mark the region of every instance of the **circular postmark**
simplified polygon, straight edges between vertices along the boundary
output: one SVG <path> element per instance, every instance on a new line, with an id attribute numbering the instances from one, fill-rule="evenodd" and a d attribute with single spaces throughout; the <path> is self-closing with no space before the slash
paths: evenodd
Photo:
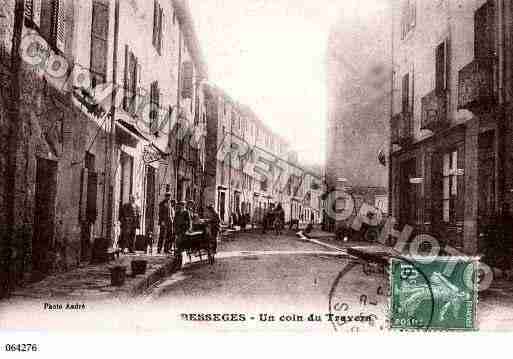
<path id="1" fill-rule="evenodd" d="M 400 256 L 392 256 L 387 264 L 383 263 L 376 263 L 360 260 L 354 260 L 346 263 L 336 276 L 330 288 L 328 302 L 328 321 L 335 331 L 356 333 L 368 331 L 380 331 L 392 328 L 401 328 L 393 325 L 395 316 L 393 310 L 398 314 L 405 309 L 392 304 L 393 285 L 391 281 L 394 273 L 391 273 L 391 264 L 392 259 L 404 264 L 413 270 L 399 273 L 401 280 L 407 280 L 413 283 L 417 280 L 422 283 L 425 291 L 422 303 L 425 310 L 424 320 L 417 323 L 413 322 L 407 323 L 409 329 L 426 330 L 430 328 L 435 310 L 435 299 L 431 285 L 427 275 L 413 260 Z M 413 278 L 413 273 L 420 278 Z"/>

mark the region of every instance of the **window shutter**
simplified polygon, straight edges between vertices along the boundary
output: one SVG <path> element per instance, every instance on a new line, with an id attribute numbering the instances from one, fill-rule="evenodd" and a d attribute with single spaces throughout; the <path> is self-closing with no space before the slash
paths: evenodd
<path id="1" fill-rule="evenodd" d="M 474 54 L 476 59 L 489 59 L 493 57 L 495 52 L 495 38 L 494 34 L 495 30 L 494 6 L 491 1 L 488 1 L 476 11 L 474 15 L 474 34 L 475 38 L 474 43 Z"/>
<path id="2" fill-rule="evenodd" d="M 102 83 L 106 81 L 107 66 L 108 46 L 109 13 L 109 7 L 103 3 L 98 1 L 93 1 L 92 21 L 91 42 L 91 57 L 90 66 L 95 80 L 95 84 Z"/>
<path id="3" fill-rule="evenodd" d="M 137 109 L 137 86 L 139 83 L 139 66 L 137 58 L 132 53 L 131 61 L 133 62 L 132 67 L 133 65 L 133 75 L 131 91 L 132 99 L 131 98 L 132 103 L 131 108 L 132 112 L 135 113 Z"/>
<path id="4" fill-rule="evenodd" d="M 66 29 L 65 8 L 65 0 L 53 0 L 53 40 L 55 41 L 55 45 L 60 51 L 64 52 L 65 48 Z"/>
<path id="5" fill-rule="evenodd" d="M 444 90 L 446 85 L 445 78 L 445 70 L 446 66 L 445 55 L 445 41 L 436 47 L 435 56 L 435 74 L 436 72 L 435 79 L 435 88 L 438 92 Z"/>
<path id="6" fill-rule="evenodd" d="M 183 63 L 182 68 L 182 97 L 185 98 L 192 98 L 193 88 L 193 65 L 191 61 L 187 61 Z"/>
<path id="7" fill-rule="evenodd" d="M 162 50 L 163 34 L 163 21 L 164 17 L 162 7 L 161 9 L 159 5 L 159 22 L 158 41 L 158 48 L 159 54 L 160 54 Z"/>
<path id="8" fill-rule="evenodd" d="M 450 43 L 450 39 L 448 38 L 444 41 L 445 49 L 444 51 L 445 55 L 445 89 L 450 89 L 450 73 L 451 65 L 450 61 L 451 55 L 450 57 L 451 52 Z"/>
<path id="9" fill-rule="evenodd" d="M 128 111 L 129 103 L 129 96 L 128 91 L 129 93 L 129 81 L 128 77 L 129 67 L 129 49 L 128 45 L 125 45 L 125 63 L 124 84 L 124 97 L 123 106 L 125 111 Z"/>
<path id="10" fill-rule="evenodd" d="M 154 1 L 154 8 L 153 27 L 153 35 L 152 42 L 153 46 L 156 46 L 158 41 L 158 26 L 159 12 L 158 5 L 157 1 Z"/>
<path id="11" fill-rule="evenodd" d="M 402 112 L 404 113 L 408 112 L 409 94 L 409 85 L 410 81 L 409 79 L 409 75 L 408 73 L 403 76 L 402 83 Z"/>

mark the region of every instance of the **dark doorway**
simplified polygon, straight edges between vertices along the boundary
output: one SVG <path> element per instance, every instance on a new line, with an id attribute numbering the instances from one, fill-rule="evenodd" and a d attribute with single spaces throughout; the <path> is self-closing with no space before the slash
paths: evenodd
<path id="1" fill-rule="evenodd" d="M 38 157 L 36 167 L 35 209 L 34 216 L 34 234 L 32 244 L 32 257 L 33 279 L 38 280 L 51 271 L 51 263 L 49 253 L 53 243 L 55 227 L 55 207 L 57 184 L 57 162 L 39 158 Z"/>
<path id="2" fill-rule="evenodd" d="M 151 233 L 154 233 L 155 204 L 156 175 L 156 172 L 154 168 L 148 165 L 146 173 L 146 198 L 145 221 L 145 234 L 148 235 Z"/>
<path id="3" fill-rule="evenodd" d="M 85 157 L 85 166 L 82 178 L 82 191 L 86 191 L 86 195 L 81 204 L 84 208 L 80 210 L 86 215 L 81 218 L 81 261 L 87 261 L 90 259 L 91 251 L 91 242 L 92 229 L 97 217 L 97 205 L 98 183 L 98 176 L 95 170 L 95 156 L 87 151 Z"/>
<path id="4" fill-rule="evenodd" d="M 495 136 L 494 131 L 488 131 L 479 135 L 479 148 L 478 179 L 479 196 L 478 199 L 478 224 L 480 228 L 480 232 L 486 232 L 486 228 L 493 223 L 496 216 L 495 203 L 495 175 L 494 136 Z"/>
<path id="5" fill-rule="evenodd" d="M 218 192 L 218 209 L 220 216 L 221 219 L 224 223 L 225 219 L 225 208 L 226 196 L 225 192 Z"/>
<path id="6" fill-rule="evenodd" d="M 416 222 L 416 184 L 411 184 L 410 179 L 416 177 L 416 160 L 414 158 L 409 160 L 402 162 L 400 166 L 399 196 L 399 220 L 401 225 L 403 226 L 407 224 L 413 226 Z"/>

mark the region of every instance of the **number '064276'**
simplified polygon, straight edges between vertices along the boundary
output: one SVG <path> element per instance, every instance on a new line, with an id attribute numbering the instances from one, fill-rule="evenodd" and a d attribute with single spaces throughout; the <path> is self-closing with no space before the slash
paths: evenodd
<path id="1" fill-rule="evenodd" d="M 37 344 L 5 344 L 4 349 L 7 352 L 35 352 L 39 349 Z"/>

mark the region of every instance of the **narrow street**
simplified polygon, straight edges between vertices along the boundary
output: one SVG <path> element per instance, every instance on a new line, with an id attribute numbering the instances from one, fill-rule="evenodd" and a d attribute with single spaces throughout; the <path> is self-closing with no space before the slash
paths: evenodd
<path id="1" fill-rule="evenodd" d="M 313 243 L 298 237 L 291 230 L 280 236 L 253 231 L 237 233 L 224 239 L 220 244 L 214 265 L 185 258 L 183 268 L 160 281 L 143 295 L 132 299 L 84 300 L 85 310 L 43 310 L 45 304 L 65 303 L 55 298 L 41 299 L 10 304 L 8 308 L 0 308 L 0 327 L 20 330 L 85 331 L 121 331 L 142 333 L 182 331 L 266 331 L 325 331 L 350 332 L 383 331 L 388 327 L 389 279 L 383 268 L 347 254 L 343 246 L 353 246 L 357 243 L 338 243 L 339 250 Z M 496 281 L 488 291 L 479 294 L 478 312 L 479 330 L 505 330 L 513 325 L 513 290 L 510 281 Z"/>
<path id="2" fill-rule="evenodd" d="M 356 316 L 363 313 L 376 315 L 373 325 L 355 325 L 338 323 L 337 330 L 363 330 L 384 325 L 386 304 L 385 289 L 385 275 L 374 273 L 367 275 L 363 273 L 363 266 L 345 253 L 307 242 L 297 237 L 291 232 L 280 235 L 253 233 L 239 233 L 234 239 L 222 241 L 215 265 L 196 264 L 186 265 L 182 271 L 175 274 L 155 287 L 147 300 L 158 308 L 170 308 L 182 321 L 181 325 L 189 328 L 239 330 L 243 329 L 305 330 L 334 329 L 334 315 Z M 210 313 L 227 313 L 227 309 L 231 313 L 245 313 L 246 320 L 242 322 L 224 321 L 216 322 L 194 315 Z M 351 268 L 342 277 L 334 288 L 335 282 L 341 271 Z M 330 292 L 334 293 L 331 299 L 332 315 L 330 319 Z M 265 314 L 274 316 L 274 320 L 266 320 Z M 379 287 L 384 295 L 377 295 Z M 348 266 L 357 264 L 354 268 Z"/>

